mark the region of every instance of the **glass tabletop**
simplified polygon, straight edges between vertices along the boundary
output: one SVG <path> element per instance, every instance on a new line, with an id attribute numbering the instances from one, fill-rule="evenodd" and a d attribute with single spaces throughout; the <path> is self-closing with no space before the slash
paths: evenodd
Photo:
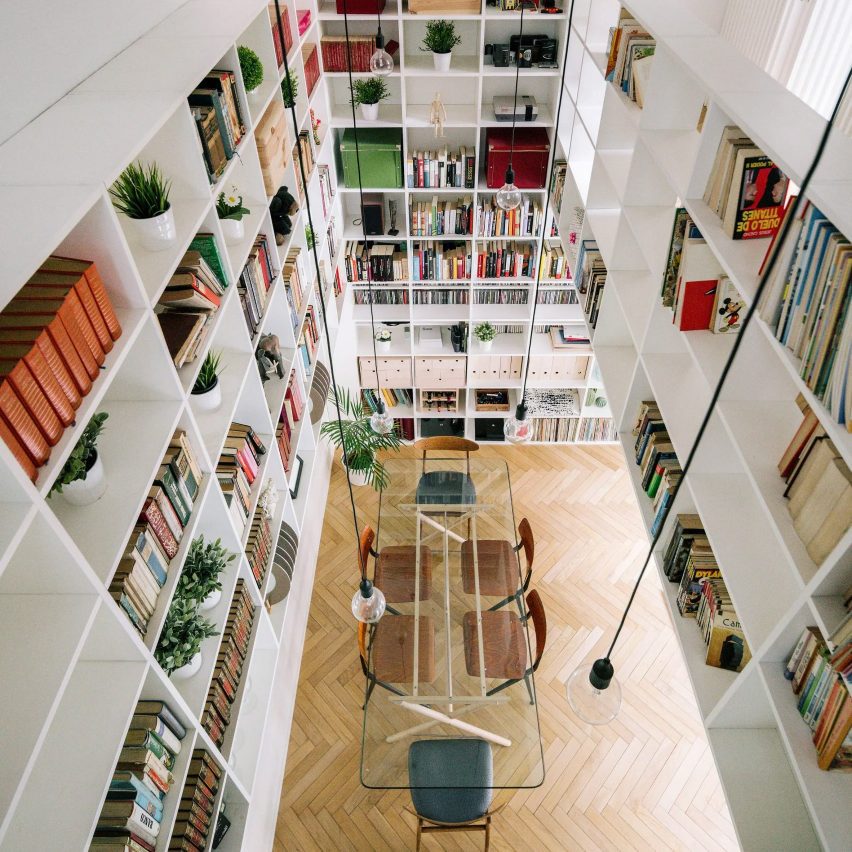
<path id="1" fill-rule="evenodd" d="M 431 786 L 409 777 L 409 748 L 416 740 L 485 739 L 490 745 L 493 767 L 490 788 L 533 788 L 543 783 L 544 767 L 533 670 L 536 646 L 532 618 L 528 618 L 523 594 L 521 564 L 508 467 L 501 459 L 428 458 L 425 463 L 419 457 L 385 460 L 390 482 L 382 492 L 375 548 L 375 584 L 386 595 L 388 610 L 377 625 L 370 626 L 362 640 L 367 669 L 360 777 L 366 787 L 383 789 Z"/>

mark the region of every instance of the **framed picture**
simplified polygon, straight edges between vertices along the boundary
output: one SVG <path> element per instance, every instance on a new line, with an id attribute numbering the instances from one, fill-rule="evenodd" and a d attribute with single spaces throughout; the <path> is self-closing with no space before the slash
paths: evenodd
<path id="1" fill-rule="evenodd" d="M 303 464 L 301 457 L 297 454 L 294 459 L 291 474 L 289 493 L 292 498 L 295 499 L 297 495 L 299 487 Z"/>

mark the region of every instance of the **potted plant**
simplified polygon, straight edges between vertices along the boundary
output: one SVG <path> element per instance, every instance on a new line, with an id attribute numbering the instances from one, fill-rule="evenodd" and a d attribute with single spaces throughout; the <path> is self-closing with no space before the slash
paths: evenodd
<path id="1" fill-rule="evenodd" d="M 496 331 L 489 321 L 477 324 L 474 328 L 474 334 L 480 343 L 480 348 L 485 351 L 489 351 L 496 336 Z"/>
<path id="2" fill-rule="evenodd" d="M 237 49 L 239 62 L 244 85 L 246 90 L 249 95 L 254 95 L 259 92 L 259 88 L 264 78 L 264 72 L 263 65 L 257 53 L 250 48 L 244 45 L 239 45 Z"/>
<path id="3" fill-rule="evenodd" d="M 153 252 L 168 248 L 176 240 L 176 230 L 174 214 L 169 201 L 171 181 L 164 178 L 155 162 L 146 166 L 139 163 L 130 163 L 109 190 L 115 208 L 128 217 L 142 247 Z"/>
<path id="4" fill-rule="evenodd" d="M 305 234 L 306 242 L 308 250 L 312 249 L 314 245 L 315 237 L 313 230 L 310 226 L 305 226 Z"/>
<path id="5" fill-rule="evenodd" d="M 350 482 L 354 485 L 371 485 L 377 490 L 384 488 L 389 480 L 387 470 L 377 458 L 377 451 L 387 449 L 398 450 L 401 442 L 395 431 L 385 434 L 378 434 L 371 428 L 369 416 L 366 416 L 360 398 L 352 395 L 345 388 L 339 390 L 337 399 L 332 388 L 329 395 L 329 400 L 340 408 L 340 423 L 336 416 L 332 416 L 322 424 L 320 434 L 344 451 L 344 464 L 347 469 Z"/>
<path id="6" fill-rule="evenodd" d="M 293 107 L 298 96 L 298 78 L 294 72 L 290 71 L 286 77 L 282 81 L 281 86 L 282 94 L 284 101 L 285 107 L 289 108 Z"/>
<path id="7" fill-rule="evenodd" d="M 182 599 L 194 601 L 202 612 L 212 609 L 220 601 L 222 585 L 220 577 L 230 563 L 235 561 L 236 555 L 227 551 L 221 544 L 221 539 L 206 544 L 203 536 L 199 536 L 191 542 L 175 594 Z"/>
<path id="8" fill-rule="evenodd" d="M 431 52 L 433 56 L 434 68 L 439 71 L 446 72 L 450 69 L 452 49 L 461 42 L 461 37 L 456 34 L 454 23 L 450 20 L 435 20 L 427 22 L 426 33 L 421 50 Z"/>
<path id="9" fill-rule="evenodd" d="M 66 501 L 74 505 L 83 506 L 96 502 L 105 492 L 107 485 L 102 461 L 97 451 L 97 442 L 109 413 L 103 412 L 94 415 L 86 426 L 80 438 L 65 463 L 51 489 L 51 494 L 56 493 L 61 494 Z"/>
<path id="10" fill-rule="evenodd" d="M 214 353 L 210 350 L 205 357 L 191 393 L 195 398 L 196 407 L 204 411 L 210 412 L 218 409 L 222 402 L 221 387 L 218 378 L 224 368 L 220 368 L 221 352 Z"/>
<path id="11" fill-rule="evenodd" d="M 198 613 L 198 607 L 195 601 L 181 598 L 176 596 L 166 617 L 154 657 L 168 676 L 178 680 L 190 679 L 200 670 L 202 662 L 201 645 L 206 638 L 218 635 L 217 627 Z"/>
<path id="12" fill-rule="evenodd" d="M 375 338 L 378 351 L 389 352 L 391 347 L 392 335 L 390 331 L 385 329 L 381 329 L 375 333 Z"/>
<path id="13" fill-rule="evenodd" d="M 225 242 L 230 245 L 237 245 L 244 239 L 245 233 L 243 217 L 250 214 L 250 210 L 243 206 L 243 197 L 238 194 L 237 186 L 233 186 L 229 195 L 221 191 L 216 203 L 216 210 L 221 226 Z"/>
<path id="14" fill-rule="evenodd" d="M 379 103 L 391 95 L 384 78 L 377 76 L 367 78 L 356 79 L 353 84 L 353 102 L 356 106 L 360 105 L 363 119 L 369 121 L 377 120 Z"/>

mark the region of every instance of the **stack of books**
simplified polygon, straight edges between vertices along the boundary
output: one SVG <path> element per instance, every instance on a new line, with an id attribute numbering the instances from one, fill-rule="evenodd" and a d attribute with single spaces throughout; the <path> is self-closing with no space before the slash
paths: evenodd
<path id="1" fill-rule="evenodd" d="M 403 244 L 398 247 L 393 244 L 383 244 L 348 241 L 344 248 L 344 262 L 348 281 L 367 281 L 369 268 L 369 280 L 374 282 L 403 281 L 407 279 L 407 262 Z"/>
<path id="2" fill-rule="evenodd" d="M 534 243 L 524 243 L 488 241 L 477 245 L 476 264 L 476 273 L 478 278 L 517 278 L 521 277 L 534 278 L 536 274 L 537 248 Z"/>
<path id="3" fill-rule="evenodd" d="M 642 489 L 651 500 L 656 513 L 652 528 L 656 529 L 664 522 L 673 498 L 674 492 L 682 474 L 681 468 L 659 409 L 654 400 L 641 402 L 632 434 L 637 437 L 634 446 L 636 464 L 640 466 Z"/>
<path id="4" fill-rule="evenodd" d="M 242 118 L 235 73 L 230 70 L 214 69 L 189 96 L 188 100 L 201 142 L 204 160 L 210 182 L 215 183 L 221 176 L 228 162 L 233 156 L 245 132 L 245 124 Z"/>
<path id="5" fill-rule="evenodd" d="M 246 545 L 245 553 L 250 569 L 259 589 L 261 588 L 267 571 L 272 547 L 272 537 L 270 520 L 262 507 L 258 507 L 255 513 Z"/>
<path id="6" fill-rule="evenodd" d="M 542 279 L 561 279 L 568 278 L 570 274 L 565 254 L 560 243 L 546 243 L 544 254 L 542 260 Z"/>
<path id="7" fill-rule="evenodd" d="M 167 705 L 163 701 L 143 700 L 138 702 L 98 819 L 91 844 L 91 849 L 119 849 L 150 852 L 156 849 L 164 810 L 164 799 L 174 779 L 171 772 L 187 731 Z"/>
<path id="8" fill-rule="evenodd" d="M 266 453 L 266 447 L 250 425 L 233 422 L 230 427 L 216 469 L 216 475 L 240 536 L 244 530 L 250 514 L 250 490 L 258 475 L 260 463 L 260 456 Z"/>
<path id="9" fill-rule="evenodd" d="M 35 481 L 38 469 L 48 461 L 52 447 L 58 443 L 67 427 L 75 422 L 75 412 L 99 375 L 106 356 L 121 334 L 121 327 L 96 266 L 89 261 L 50 256 L 0 313 L 0 435 L 31 480 Z"/>
<path id="10" fill-rule="evenodd" d="M 605 71 L 605 78 L 612 82 L 642 108 L 650 74 L 650 69 L 656 45 L 655 41 L 633 17 L 627 9 L 622 9 L 616 27 L 610 29 L 607 65 Z"/>
<path id="11" fill-rule="evenodd" d="M 422 237 L 448 235 L 464 235 L 472 233 L 473 217 L 472 197 L 468 196 L 461 198 L 440 200 L 438 196 L 433 196 L 430 202 L 424 201 L 412 201 L 410 205 L 410 236 L 415 237 Z"/>
<path id="12" fill-rule="evenodd" d="M 380 392 L 385 405 L 390 409 L 399 405 L 413 405 L 413 397 L 410 389 L 399 389 L 381 388 Z M 376 391 L 365 387 L 362 391 L 362 396 L 364 404 L 371 413 L 378 410 L 378 399 Z"/>
<path id="13" fill-rule="evenodd" d="M 799 696 L 798 709 L 811 732 L 817 755 L 818 766 L 823 770 L 838 769 L 849 771 L 852 766 L 852 701 L 849 694 L 849 684 L 852 677 L 852 624 L 848 616 L 826 643 L 817 627 L 809 626 L 803 631 L 786 664 L 785 677 L 790 680 L 794 694 Z M 847 610 L 852 599 L 852 587 L 845 594 Z"/>
<path id="14" fill-rule="evenodd" d="M 314 306 L 310 305 L 307 310 L 301 332 L 297 344 L 297 349 L 301 356 L 306 376 L 311 376 L 313 365 L 320 342 L 316 313 Z"/>
<path id="15" fill-rule="evenodd" d="M 852 524 L 852 474 L 834 444 L 826 435 L 825 430 L 803 396 L 799 395 L 797 402 L 803 414 L 803 420 L 778 464 L 779 472 L 787 484 L 784 494 L 795 530 L 805 545 L 809 556 L 820 566 Z"/>
<path id="16" fill-rule="evenodd" d="M 852 352 L 852 323 L 849 319 L 852 296 L 852 247 L 849 240 L 813 205 L 806 202 L 791 225 L 784 245 L 771 244 L 764 262 L 764 268 L 772 252 L 780 252 L 774 271 L 758 307 L 762 316 L 779 340 L 798 360 L 799 374 L 818 399 L 826 406 L 834 420 L 852 430 L 852 391 L 848 366 Z"/>
<path id="17" fill-rule="evenodd" d="M 257 333 L 265 311 L 269 290 L 276 274 L 272 262 L 267 236 L 261 233 L 256 240 L 238 281 L 238 291 L 247 325 L 252 336 Z"/>
<path id="18" fill-rule="evenodd" d="M 471 278 L 472 262 L 470 243 L 426 240 L 412 243 L 411 275 L 412 281 L 425 281 L 462 280 Z"/>
<path id="19" fill-rule="evenodd" d="M 694 543 L 697 548 L 709 549 L 709 545 L 700 516 L 696 514 L 678 514 L 675 526 L 663 557 L 663 571 L 668 580 L 673 583 L 680 583 Z"/>
<path id="20" fill-rule="evenodd" d="M 735 240 L 773 237 L 781 225 L 789 180 L 771 159 L 737 126 L 728 126 L 723 131 L 703 198 L 705 202 L 722 221 L 723 230 Z"/>
<path id="21" fill-rule="evenodd" d="M 708 665 L 738 672 L 742 670 L 751 658 L 749 647 L 744 635 L 741 624 L 722 576 L 706 579 L 701 585 L 701 596 L 695 617 L 707 650 L 705 662 Z"/>
<path id="22" fill-rule="evenodd" d="M 223 632 L 222 641 L 201 721 L 202 725 L 217 746 L 221 747 L 231 720 L 231 709 L 238 690 L 244 661 L 247 654 L 254 616 L 255 608 L 244 580 L 239 578 Z"/>
<path id="23" fill-rule="evenodd" d="M 594 240 L 582 240 L 577 260 L 575 281 L 579 294 L 584 295 L 583 304 L 583 309 L 589 325 L 595 329 L 606 279 L 607 271 L 601 254 Z"/>
<path id="24" fill-rule="evenodd" d="M 482 237 L 511 236 L 517 237 L 536 236 L 540 234 L 543 212 L 539 203 L 535 198 L 525 195 L 519 207 L 509 211 L 504 210 L 497 205 L 494 198 L 480 201 L 477 213 L 478 219 L 477 236 Z"/>
<path id="25" fill-rule="evenodd" d="M 279 421 L 276 432 L 276 437 L 285 471 L 289 472 L 293 447 L 292 438 L 296 423 L 301 420 L 304 411 L 305 401 L 301 387 L 293 370 L 290 375 L 283 405 L 279 417 Z"/>
<path id="26" fill-rule="evenodd" d="M 569 349 L 584 348 L 589 346 L 591 341 L 584 325 L 577 324 L 575 325 L 549 326 L 548 329 L 551 341 L 551 345 L 553 349 Z"/>
<path id="27" fill-rule="evenodd" d="M 215 815 L 215 801 L 221 778 L 222 770 L 211 756 L 203 749 L 194 749 L 188 775 L 183 789 L 178 811 L 169 846 L 170 852 L 199 852 L 206 849 L 211 830 L 216 829 L 212 822 Z"/>
<path id="28" fill-rule="evenodd" d="M 278 23 L 276 9 L 274 4 L 269 4 L 268 11 L 270 23 L 273 39 L 277 65 L 280 70 L 284 64 L 285 55 L 290 53 L 293 45 L 293 39 L 287 4 L 279 3 L 279 6 L 284 37 L 284 43 L 282 46 Z"/>
<path id="29" fill-rule="evenodd" d="M 301 250 L 298 246 L 289 251 L 283 267 L 282 279 L 284 283 L 290 316 L 293 329 L 297 328 L 303 302 L 306 277 Z"/>
<path id="30" fill-rule="evenodd" d="M 189 521 L 203 477 L 193 449 L 184 430 L 177 430 L 174 434 L 126 547 L 124 554 L 109 585 L 109 592 L 142 637 L 146 636 L 148 624 L 156 609 L 160 591 L 166 581 L 171 561 L 177 554 L 184 529 Z"/>
<path id="31" fill-rule="evenodd" d="M 475 185 L 475 149 L 463 146 L 456 152 L 449 152 L 447 148 L 435 151 L 415 151 L 406 159 L 406 185 L 410 188 L 462 188 L 473 189 Z"/>

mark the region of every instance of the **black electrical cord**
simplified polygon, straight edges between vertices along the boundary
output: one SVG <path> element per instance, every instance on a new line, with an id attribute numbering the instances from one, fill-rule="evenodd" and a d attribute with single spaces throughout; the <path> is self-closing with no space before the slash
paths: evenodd
<path id="1" fill-rule="evenodd" d="M 509 161 L 506 173 L 505 182 L 508 184 L 514 184 L 514 178 L 513 161 L 516 125 L 516 116 L 520 66 L 522 51 L 522 45 L 524 14 L 525 7 L 527 0 L 521 0 L 520 32 L 519 36 L 518 51 L 516 57 L 516 76 L 514 88 L 512 122 L 510 148 Z"/>

